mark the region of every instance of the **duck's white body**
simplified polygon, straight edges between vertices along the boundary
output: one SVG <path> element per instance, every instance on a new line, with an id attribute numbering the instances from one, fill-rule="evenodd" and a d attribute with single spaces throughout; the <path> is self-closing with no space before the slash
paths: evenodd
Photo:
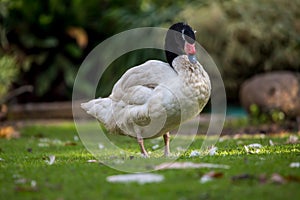
<path id="1" fill-rule="evenodd" d="M 82 104 L 82 108 L 88 113 L 96 118 L 111 132 L 116 132 L 137 138 L 141 151 L 144 156 L 149 157 L 144 147 L 143 139 L 157 137 L 163 135 L 165 146 L 165 155 L 169 156 L 169 131 L 178 126 L 183 122 L 199 114 L 207 102 L 210 96 L 211 88 L 209 77 L 201 65 L 196 58 L 195 37 L 195 33 L 191 27 L 185 23 L 179 22 L 171 26 L 166 33 L 165 42 L 165 54 L 168 63 L 152 60 L 128 70 L 115 85 L 109 98 L 99 98 Z"/>
<path id="2" fill-rule="evenodd" d="M 82 104 L 82 108 L 89 114 L 96 118 L 111 132 L 116 132 L 138 138 L 151 138 L 160 136 L 173 129 L 181 123 L 199 114 L 209 99 L 211 90 L 211 86 L 209 77 L 199 62 L 195 64 L 190 63 L 186 55 L 181 55 L 174 59 L 172 64 L 173 68 L 167 63 L 155 60 L 151 60 L 141 65 L 129 69 L 119 80 L 115 85 L 110 96 L 106 98 L 99 98 Z"/>

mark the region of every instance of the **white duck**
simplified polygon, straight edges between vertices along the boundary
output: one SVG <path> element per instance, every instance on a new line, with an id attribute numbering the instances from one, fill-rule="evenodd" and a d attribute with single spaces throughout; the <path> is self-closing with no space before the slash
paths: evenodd
<path id="1" fill-rule="evenodd" d="M 194 32 L 190 26 L 184 23 L 176 23 L 170 27 L 166 35 L 165 42 L 165 52 L 168 63 L 156 60 L 150 60 L 138 66 L 129 69 L 119 80 L 114 86 L 111 95 L 106 98 L 101 98 L 95 99 L 81 105 L 84 110 L 102 123 L 108 131 L 115 132 L 137 138 L 142 154 L 148 158 L 148 154 L 144 147 L 143 139 L 163 136 L 165 145 L 164 155 L 168 156 L 170 152 L 169 147 L 169 131 L 175 128 L 185 121 L 198 115 L 206 104 L 210 96 L 211 86 L 209 77 L 201 65 L 196 59 L 195 38 Z"/>

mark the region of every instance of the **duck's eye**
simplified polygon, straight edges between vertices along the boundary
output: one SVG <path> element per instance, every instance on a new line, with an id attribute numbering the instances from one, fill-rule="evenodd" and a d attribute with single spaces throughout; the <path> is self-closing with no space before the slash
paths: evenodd
<path id="1" fill-rule="evenodd" d="M 183 29 L 182 32 L 182 38 L 185 42 L 186 41 L 184 33 L 185 29 Z"/>

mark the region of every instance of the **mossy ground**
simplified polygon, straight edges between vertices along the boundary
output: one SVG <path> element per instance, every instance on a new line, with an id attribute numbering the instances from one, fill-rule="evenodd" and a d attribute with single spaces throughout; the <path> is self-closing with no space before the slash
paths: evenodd
<path id="1" fill-rule="evenodd" d="M 203 137 L 197 137 L 187 151 L 178 158 L 178 162 L 210 163 L 228 165 L 230 169 L 211 169 L 207 168 L 195 169 L 168 169 L 152 172 L 165 176 L 164 181 L 159 183 L 150 183 L 142 185 L 135 183 L 107 183 L 106 176 L 126 173 L 111 168 L 101 163 L 87 161 L 95 159 L 85 148 L 80 140 L 76 140 L 77 134 L 75 127 L 72 123 L 62 123 L 55 125 L 32 125 L 21 128 L 21 138 L 8 140 L 0 139 L 0 199 L 137 199 L 298 199 L 300 195 L 300 168 L 291 168 L 289 163 L 300 162 L 300 144 L 288 142 L 290 135 L 298 136 L 296 133 L 269 135 L 264 135 L 233 137 L 222 137 L 216 145 L 218 149 L 214 156 L 190 157 L 191 151 L 202 145 Z M 110 160 L 121 158 L 129 161 L 143 163 L 145 159 L 139 157 L 138 147 L 134 139 L 123 136 L 110 136 L 122 147 L 129 151 L 129 156 L 119 155 L 115 152 L 115 156 L 108 156 Z M 220 177 L 205 183 L 200 182 L 201 177 L 210 171 L 214 171 L 222 175 Z M 244 146 L 253 143 L 258 143 L 262 145 L 259 152 L 247 152 Z M 54 155 L 56 159 L 52 166 L 47 163 L 49 155 Z M 284 179 L 277 182 L 272 179 L 275 173 Z M 146 143 L 146 149 L 150 149 L 153 145 L 149 139 Z M 157 159 L 160 153 L 152 152 L 152 159 Z M 275 145 L 270 145 L 270 139 Z M 183 140 L 189 137 L 185 136 Z M 162 140 L 157 142 L 161 144 Z"/>

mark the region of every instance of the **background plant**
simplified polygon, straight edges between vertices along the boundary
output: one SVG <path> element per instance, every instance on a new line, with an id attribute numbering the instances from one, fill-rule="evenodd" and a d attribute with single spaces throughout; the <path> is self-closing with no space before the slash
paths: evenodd
<path id="1" fill-rule="evenodd" d="M 192 1 L 188 3 L 182 0 L 172 1 L 143 0 L 135 1 L 115 1 L 93 0 L 88 1 L 78 0 L 69 1 L 51 0 L 40 1 L 22 0 L 0 0 L 1 22 L 0 26 L 1 44 L 0 54 L 14 61 L 15 75 L 19 71 L 18 79 L 11 79 L 14 83 L 14 87 L 27 84 L 34 86 L 34 93 L 23 95 L 19 98 L 19 102 L 36 101 L 70 100 L 73 83 L 77 70 L 84 58 L 95 46 L 108 37 L 127 29 L 145 26 L 152 26 L 167 27 L 172 23 L 178 21 L 185 21 L 192 25 L 197 31 L 198 40 L 212 56 L 218 65 L 223 77 L 229 101 L 237 103 L 239 86 L 244 80 L 258 73 L 282 69 L 294 71 L 299 71 L 300 57 L 300 0 L 287 1 L 283 0 L 223 1 Z M 165 59 L 161 51 L 136 51 L 122 57 L 112 64 L 99 84 L 103 86 L 98 95 L 105 96 L 110 92 L 112 86 L 125 70 L 148 59 Z"/>
<path id="2" fill-rule="evenodd" d="M 181 14 L 196 28 L 199 41 L 213 57 L 222 72 L 229 100 L 237 101 L 239 87 L 244 80 L 256 74 L 276 70 L 281 70 L 300 71 L 300 11 L 298 8 L 300 4 L 299 0 L 286 1 L 282 0 L 260 0 L 246 1 L 238 0 L 236 1 L 217 1 L 212 3 L 186 7 Z"/>

